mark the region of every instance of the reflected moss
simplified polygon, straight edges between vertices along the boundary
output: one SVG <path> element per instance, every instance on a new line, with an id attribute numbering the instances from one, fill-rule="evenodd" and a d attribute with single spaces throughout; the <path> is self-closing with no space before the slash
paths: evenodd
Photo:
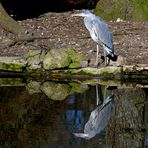
<path id="1" fill-rule="evenodd" d="M 40 82 L 32 81 L 28 83 L 27 82 L 26 89 L 28 90 L 29 94 L 40 93 L 41 92 L 40 87 Z"/>
<path id="2" fill-rule="evenodd" d="M 50 99 L 55 100 L 62 100 L 66 99 L 66 98 L 70 93 L 71 89 L 69 85 L 65 84 L 63 84 L 52 82 L 44 82 L 41 87 L 41 89 Z"/>
<path id="3" fill-rule="evenodd" d="M 23 86 L 26 84 L 24 83 L 23 83 L 21 78 L 0 78 L 0 86 Z"/>
<path id="4" fill-rule="evenodd" d="M 84 84 L 76 83 L 69 83 L 69 84 L 72 88 L 70 94 L 74 93 L 74 92 L 78 93 L 82 93 L 86 91 L 88 89 L 88 85 Z"/>

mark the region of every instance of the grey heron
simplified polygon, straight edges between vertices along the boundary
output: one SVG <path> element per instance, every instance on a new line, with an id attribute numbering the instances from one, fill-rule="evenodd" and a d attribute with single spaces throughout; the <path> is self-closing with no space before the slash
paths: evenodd
<path id="1" fill-rule="evenodd" d="M 89 32 L 91 37 L 97 44 L 96 62 L 97 67 L 98 65 L 98 59 L 99 49 L 99 45 L 103 46 L 104 52 L 105 65 L 109 64 L 110 58 L 112 61 L 116 61 L 117 60 L 117 56 L 115 54 L 112 38 L 112 33 L 110 32 L 108 27 L 106 23 L 98 16 L 97 16 L 89 11 L 90 10 L 84 10 L 84 12 L 76 14 L 71 15 L 74 16 L 80 16 L 84 17 L 84 22 L 85 26 Z M 108 64 L 107 61 L 107 56 L 108 58 Z"/>
<path id="2" fill-rule="evenodd" d="M 106 127 L 111 117 L 112 112 L 112 108 L 113 102 L 112 102 L 114 95 L 111 95 L 107 97 L 104 101 L 102 105 L 97 107 L 96 109 L 91 112 L 89 119 L 85 125 L 84 129 L 84 133 L 73 133 L 76 137 L 80 137 L 82 138 L 89 139 L 93 138 L 96 134 L 98 134 L 103 131 Z"/>

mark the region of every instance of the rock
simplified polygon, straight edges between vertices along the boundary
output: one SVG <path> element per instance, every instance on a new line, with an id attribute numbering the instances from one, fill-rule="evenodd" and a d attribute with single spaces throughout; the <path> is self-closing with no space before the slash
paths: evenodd
<path id="1" fill-rule="evenodd" d="M 25 56 L 25 57 L 27 61 L 27 67 L 30 69 L 37 69 L 42 67 L 42 65 L 41 64 L 44 58 L 45 54 L 45 50 L 29 50 Z"/>
<path id="2" fill-rule="evenodd" d="M 70 57 L 73 63 L 74 62 L 78 62 L 87 60 L 87 57 L 86 56 L 76 52 L 73 48 L 67 48 L 67 52 Z"/>
<path id="3" fill-rule="evenodd" d="M 86 61 L 80 61 L 80 64 L 82 68 L 84 68 L 88 66 L 88 60 Z"/>
<path id="4" fill-rule="evenodd" d="M 119 18 L 117 18 L 116 22 L 123 22 L 123 19 Z"/>
<path id="5" fill-rule="evenodd" d="M 0 57 L 0 70 L 7 71 L 17 71 L 22 72 L 23 70 L 26 66 L 26 61 L 20 57 Z"/>
<path id="6" fill-rule="evenodd" d="M 71 90 L 70 86 L 66 84 L 63 84 L 51 82 L 44 82 L 42 86 L 41 85 L 41 89 L 50 99 L 55 100 L 63 100 L 70 94 L 70 90 Z"/>
<path id="7" fill-rule="evenodd" d="M 103 0 L 98 2 L 96 7 L 95 9 L 95 13 L 106 20 L 119 20 L 118 22 L 122 22 L 122 20 L 139 20 L 143 21 L 143 20 L 147 21 L 147 10 L 144 9 L 146 5 L 146 1 L 142 0 L 141 1 L 121 0 Z M 119 19 L 117 18 L 120 18 L 120 21 Z"/>
<path id="8" fill-rule="evenodd" d="M 43 68 L 46 70 L 52 69 L 63 68 L 68 67 L 71 61 L 71 60 L 68 54 L 65 50 L 59 49 L 53 49 L 55 50 L 50 50 L 45 56 L 44 60 L 43 61 Z"/>
<path id="9" fill-rule="evenodd" d="M 119 55 L 117 59 L 117 61 L 113 62 L 115 61 L 110 60 L 110 65 L 117 66 L 122 66 L 126 64 L 126 58 L 120 55 Z"/>
<path id="10" fill-rule="evenodd" d="M 78 68 L 87 67 L 88 65 L 88 58 L 86 56 L 76 52 L 73 48 L 68 48 L 67 51 L 68 54 L 72 61 L 72 62 L 69 66 L 69 68 Z"/>

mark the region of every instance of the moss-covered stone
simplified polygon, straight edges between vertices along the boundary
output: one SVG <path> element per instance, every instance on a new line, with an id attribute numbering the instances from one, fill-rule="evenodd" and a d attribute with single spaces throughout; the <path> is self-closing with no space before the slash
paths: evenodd
<path id="1" fill-rule="evenodd" d="M 81 54 L 77 52 L 72 48 L 68 48 L 67 51 L 68 54 L 72 61 L 72 62 L 69 66 L 69 68 L 78 68 L 87 67 L 88 65 L 88 58 L 84 55 Z"/>
<path id="2" fill-rule="evenodd" d="M 29 70 L 32 69 L 36 69 L 41 68 L 42 65 L 40 64 L 42 63 L 45 56 L 45 50 L 29 50 L 25 56 L 25 58 L 27 61 L 27 66 Z"/>
<path id="3" fill-rule="evenodd" d="M 0 70 L 11 71 L 17 71 L 22 72 L 23 70 L 26 66 L 26 61 L 20 58 L 16 57 L 0 57 Z"/>
<path id="4" fill-rule="evenodd" d="M 88 61 L 88 58 L 84 55 L 81 54 L 77 52 L 72 48 L 67 48 L 67 52 L 72 61 L 72 63 L 73 63 L 77 62 L 75 63 L 79 62 L 80 63 L 82 61 Z"/>
<path id="5" fill-rule="evenodd" d="M 43 68 L 46 70 L 52 69 L 63 68 L 68 67 L 71 62 L 71 59 L 66 51 L 61 49 L 53 49 L 55 50 L 50 50 L 45 56 L 44 60 L 43 61 Z"/>
<path id="6" fill-rule="evenodd" d="M 51 82 L 44 82 L 42 86 L 41 85 L 41 89 L 50 99 L 55 100 L 62 100 L 66 99 L 66 97 L 70 94 L 70 90 L 71 90 L 70 86 L 66 84 L 63 84 Z"/>
<path id="7" fill-rule="evenodd" d="M 115 19 L 120 18 L 126 20 L 143 20 L 147 21 L 148 19 L 148 13 L 147 0 L 102 0 L 98 2 L 96 7 L 95 9 L 95 13 L 101 17 L 107 20 L 117 20 Z"/>
<path id="8" fill-rule="evenodd" d="M 81 66 L 80 62 L 74 62 L 75 63 L 71 63 L 69 66 L 69 68 L 81 68 Z"/>

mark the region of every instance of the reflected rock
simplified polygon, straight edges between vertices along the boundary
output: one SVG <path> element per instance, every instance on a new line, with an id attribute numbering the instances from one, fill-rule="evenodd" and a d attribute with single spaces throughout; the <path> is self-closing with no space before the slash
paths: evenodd
<path id="1" fill-rule="evenodd" d="M 71 90 L 70 86 L 66 84 L 62 84 L 53 82 L 44 82 L 42 86 L 41 85 L 41 89 L 50 99 L 55 100 L 62 100 L 66 99 L 66 97 L 70 94 L 70 90 Z"/>
<path id="2" fill-rule="evenodd" d="M 88 85 L 77 83 L 69 83 L 69 84 L 72 88 L 70 94 L 72 94 L 76 92 L 77 93 L 82 93 L 86 91 L 87 89 L 88 91 Z"/>
<path id="3" fill-rule="evenodd" d="M 103 131 L 107 125 L 110 119 L 112 111 L 112 100 L 114 95 L 110 95 L 112 96 L 108 96 L 104 101 L 102 105 L 97 107 L 96 109 L 92 111 L 90 117 L 88 121 L 85 125 L 84 129 L 84 133 L 74 133 L 75 136 L 87 139 L 91 139 L 92 138 L 97 134 Z"/>
<path id="4" fill-rule="evenodd" d="M 40 82 L 32 81 L 28 83 L 27 82 L 26 88 L 28 91 L 30 95 L 31 93 L 31 95 L 36 93 L 40 93 L 41 92 L 40 87 Z"/>
<path id="5" fill-rule="evenodd" d="M 63 48 L 63 50 L 61 49 L 53 49 L 55 50 L 50 50 L 45 56 L 43 62 L 43 68 L 46 70 L 60 68 L 68 67 L 71 61 L 71 59 L 68 54 Z"/>

